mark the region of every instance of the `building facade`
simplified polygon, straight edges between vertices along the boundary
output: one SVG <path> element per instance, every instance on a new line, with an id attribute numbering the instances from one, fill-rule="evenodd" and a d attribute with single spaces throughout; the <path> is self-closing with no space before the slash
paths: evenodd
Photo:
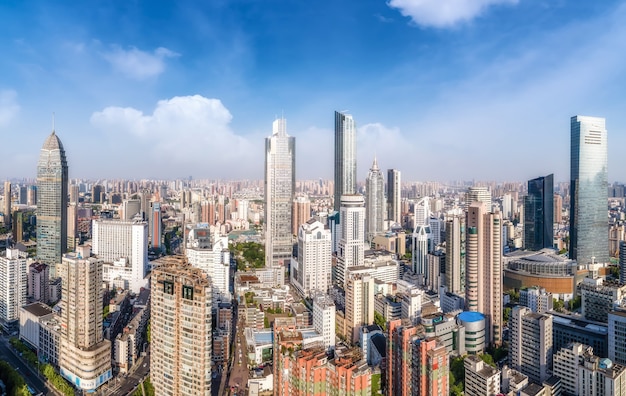
<path id="1" fill-rule="evenodd" d="M 153 271 L 151 278 L 152 287 L 151 306 L 151 365 L 150 370 L 151 382 L 161 395 L 171 396 L 182 395 L 211 395 L 211 354 L 212 340 L 211 325 L 212 321 L 211 312 L 212 296 L 209 279 L 203 271 L 182 261 L 163 264 Z"/>
<path id="2" fill-rule="evenodd" d="M 607 159 L 608 155 L 607 132 L 604 118 L 581 116 L 573 116 L 571 120 L 571 127 L 570 208 L 570 238 L 569 257 L 576 260 L 580 264 L 587 264 L 593 261 L 601 263 L 609 263 L 608 230 L 607 201 L 608 197 L 608 180 Z"/>
<path id="3" fill-rule="evenodd" d="M 388 213 L 387 217 L 390 222 L 402 224 L 401 192 L 401 172 L 396 169 L 388 169 L 387 174 L 387 203 Z"/>
<path id="4" fill-rule="evenodd" d="M 375 158 L 366 178 L 366 198 L 365 202 L 366 208 L 366 214 L 365 218 L 366 226 L 366 241 L 371 244 L 375 236 L 383 232 L 383 227 L 385 215 L 385 208 L 384 185 L 383 175 L 378 166 L 376 158 Z"/>
<path id="5" fill-rule="evenodd" d="M 51 279 L 56 277 L 56 265 L 61 263 L 63 254 L 67 246 L 67 217 L 68 195 L 68 166 L 64 149 L 60 140 L 53 130 L 46 140 L 41 150 L 37 168 L 37 258 L 50 266 Z"/>
<path id="6" fill-rule="evenodd" d="M 553 174 L 533 179 L 528 181 L 528 194 L 524 200 L 524 247 L 529 250 L 539 250 L 553 247 L 554 193 L 554 189 Z"/>
<path id="7" fill-rule="evenodd" d="M 292 283 L 302 295 L 309 297 L 320 292 L 325 294 L 331 285 L 332 270 L 331 235 L 331 231 L 318 221 L 311 219 L 300 227 L 298 234 L 298 238 L 297 257 L 293 258 L 290 275 Z"/>
<path id="8" fill-rule="evenodd" d="M 285 118 L 274 120 L 272 136 L 265 139 L 265 175 L 264 179 L 265 193 L 265 244 L 266 266 L 271 267 L 287 267 L 291 259 L 293 249 L 292 234 L 292 210 L 295 188 L 295 163 L 296 159 L 295 138 L 287 135 Z"/>
<path id="9" fill-rule="evenodd" d="M 509 357 L 510 363 L 512 368 L 526 375 L 534 382 L 541 383 L 550 377 L 553 351 L 552 316 L 544 314 L 533 313 L 528 307 L 517 306 L 512 309 L 511 318 L 509 323 L 511 335 Z"/>
<path id="10" fill-rule="evenodd" d="M 356 141 L 356 126 L 352 115 L 342 113 L 335 111 L 334 158 L 334 211 L 340 211 L 342 195 L 356 194 L 357 172 Z"/>
<path id="11" fill-rule="evenodd" d="M 20 252 L 16 249 L 7 249 L 5 253 L 4 257 L 0 257 L 0 323 L 6 330 L 12 323 L 14 324 L 19 320 L 20 308 L 26 303 L 28 286 L 27 275 L 27 266 L 26 255 Z"/>
<path id="12" fill-rule="evenodd" d="M 364 262 L 365 218 L 364 197 L 358 193 L 353 195 L 345 195 L 341 197 L 340 220 L 340 237 L 338 243 L 336 274 L 335 282 L 341 286 L 345 285 L 346 279 L 346 273 L 349 268 L 359 265 Z"/>

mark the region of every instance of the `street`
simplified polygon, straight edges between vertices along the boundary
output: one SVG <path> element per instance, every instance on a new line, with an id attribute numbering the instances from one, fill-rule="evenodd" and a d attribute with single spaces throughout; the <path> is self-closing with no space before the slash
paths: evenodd
<path id="1" fill-rule="evenodd" d="M 12 367 L 16 369 L 20 375 L 24 378 L 28 386 L 34 389 L 36 393 L 42 392 L 46 395 L 54 396 L 55 395 L 45 384 L 44 380 L 41 379 L 35 369 L 31 369 L 27 364 L 17 357 L 17 352 L 11 349 L 7 336 L 0 336 L 0 360 L 3 360 L 9 363 Z"/>

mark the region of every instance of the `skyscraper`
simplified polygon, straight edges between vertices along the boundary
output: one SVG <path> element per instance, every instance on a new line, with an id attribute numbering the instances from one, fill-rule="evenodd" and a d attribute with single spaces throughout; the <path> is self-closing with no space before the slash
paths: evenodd
<path id="1" fill-rule="evenodd" d="M 79 246 L 76 253 L 65 254 L 57 269 L 57 274 L 62 280 L 62 303 L 63 309 L 61 313 L 61 341 L 59 357 L 60 374 L 80 389 L 92 392 L 112 377 L 111 364 L 111 342 L 103 338 L 103 301 L 102 290 L 103 261 L 94 257 L 90 257 L 90 247 Z"/>
<path id="2" fill-rule="evenodd" d="M 468 311 L 476 311 L 484 314 L 487 320 L 488 338 L 489 344 L 500 345 L 502 340 L 501 336 L 502 326 L 502 242 L 501 237 L 502 231 L 501 216 L 499 212 L 493 213 L 486 212 L 484 202 L 475 202 L 469 205 L 467 214 L 466 257 L 466 282 L 465 286 L 466 298 L 466 304 Z"/>
<path id="3" fill-rule="evenodd" d="M 21 253 L 16 249 L 7 249 L 5 255 L 0 258 L 0 326 L 8 330 L 9 324 L 19 321 L 20 308 L 27 303 L 27 294 L 28 286 L 26 253 Z"/>
<path id="4" fill-rule="evenodd" d="M 356 193 L 357 174 L 356 151 L 356 128 L 355 123 L 351 115 L 335 112 L 335 138 L 334 171 L 334 208 L 336 212 L 340 210 L 342 196 Z"/>
<path id="5" fill-rule="evenodd" d="M 383 175 L 379 168 L 375 157 L 371 168 L 366 179 L 366 214 L 365 218 L 366 226 L 366 238 L 369 244 L 375 236 L 383 231 L 383 225 L 385 213 L 384 184 Z"/>
<path id="6" fill-rule="evenodd" d="M 318 221 L 312 219 L 301 225 L 298 233 L 297 257 L 292 259 L 291 270 L 291 282 L 299 291 L 303 295 L 310 297 L 317 292 L 326 293 L 331 285 L 332 258 L 331 247 L 332 242 L 330 230 Z"/>
<path id="7" fill-rule="evenodd" d="M 67 246 L 67 217 L 68 195 L 68 167 L 64 148 L 54 130 L 46 140 L 41 150 L 37 170 L 37 259 L 50 265 L 50 278 L 56 278 L 56 265 L 62 262 L 62 255 Z"/>
<path id="8" fill-rule="evenodd" d="M 448 292 L 458 294 L 465 290 L 463 286 L 465 282 L 464 275 L 464 258 L 465 260 L 464 244 L 462 244 L 462 238 L 465 232 L 465 223 L 463 218 L 459 216 L 454 216 L 446 222 L 446 245 L 445 268 L 445 284 Z"/>
<path id="9" fill-rule="evenodd" d="M 363 196 L 359 194 L 345 195 L 341 197 L 340 215 L 339 215 L 341 223 L 340 227 L 341 233 L 338 243 L 337 260 L 337 264 L 335 268 L 335 282 L 342 287 L 345 286 L 347 269 L 353 266 L 364 264 L 365 209 Z"/>
<path id="10" fill-rule="evenodd" d="M 12 229 L 11 228 L 11 181 L 5 181 L 4 186 L 4 223 L 8 230 Z"/>
<path id="11" fill-rule="evenodd" d="M 533 179 L 528 181 L 528 194 L 524 200 L 524 247 L 529 250 L 539 250 L 553 247 L 553 224 L 554 216 L 553 212 L 554 208 L 553 175 L 550 175 Z"/>
<path id="12" fill-rule="evenodd" d="M 395 169 L 389 169 L 387 172 L 387 202 L 388 214 L 387 219 L 391 222 L 402 224 L 401 196 L 401 174 L 399 170 Z"/>
<path id="13" fill-rule="evenodd" d="M 295 138 L 287 135 L 286 128 L 286 120 L 282 118 L 274 121 L 272 136 L 265 139 L 265 245 L 266 267 L 287 266 L 292 256 L 293 247 L 292 238 L 292 208 L 295 189 Z"/>
<path id="14" fill-rule="evenodd" d="M 422 283 L 430 276 L 427 272 L 427 255 L 432 249 L 432 235 L 429 223 L 430 213 L 430 201 L 428 195 L 416 203 L 414 207 L 415 217 L 415 226 L 412 238 L 412 268 L 414 273 L 422 276 Z"/>
<path id="15" fill-rule="evenodd" d="M 484 202 L 486 211 L 490 212 L 492 209 L 492 202 L 491 193 L 487 187 L 475 186 L 477 187 L 469 187 L 467 195 L 467 201 L 466 203 L 468 206 L 474 202 Z"/>
<path id="16" fill-rule="evenodd" d="M 509 325 L 511 333 L 510 351 L 509 354 L 510 364 L 512 368 L 521 372 L 526 375 L 533 381 L 540 383 L 548 378 L 552 363 L 553 347 L 553 336 L 552 332 L 553 318 L 551 315 L 533 313 L 528 307 L 517 306 L 513 308 Z"/>
<path id="17" fill-rule="evenodd" d="M 608 198 L 607 159 L 607 132 L 604 118 L 580 116 L 573 116 L 571 120 L 571 176 L 570 191 L 571 195 L 570 216 L 570 238 L 569 257 L 576 260 L 580 264 L 587 264 L 593 261 L 606 264 L 609 260 L 607 202 Z"/>
<path id="18" fill-rule="evenodd" d="M 200 269 L 192 267 L 183 261 L 174 260 L 153 270 L 151 278 L 152 285 L 151 308 L 151 332 L 152 336 L 150 370 L 151 382 L 161 395 L 169 396 L 184 395 L 194 395 L 211 396 L 211 391 L 212 319 L 211 315 L 212 297 L 210 282 L 206 274 Z"/>

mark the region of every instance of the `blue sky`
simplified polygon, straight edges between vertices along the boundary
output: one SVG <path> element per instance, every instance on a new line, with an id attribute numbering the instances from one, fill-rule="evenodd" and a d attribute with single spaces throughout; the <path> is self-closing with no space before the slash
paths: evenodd
<path id="1" fill-rule="evenodd" d="M 52 112 L 56 114 L 56 130 L 66 147 L 71 177 L 90 178 L 262 178 L 264 137 L 270 134 L 272 119 L 284 113 L 290 135 L 297 137 L 297 179 L 332 178 L 333 110 L 348 110 L 358 123 L 358 174 L 363 180 L 375 154 L 381 167 L 401 169 L 404 180 L 525 180 L 554 172 L 556 181 L 569 179 L 569 117 L 578 114 L 606 117 L 609 136 L 609 180 L 626 181 L 623 151 L 626 141 L 626 1 L 436 0 L 320 0 L 313 2 L 293 0 L 216 0 L 171 2 L 153 1 L 40 1 L 0 3 L 0 51 L 0 135 L 4 144 L 0 164 L 0 177 L 35 177 L 38 151 L 52 128 Z"/>

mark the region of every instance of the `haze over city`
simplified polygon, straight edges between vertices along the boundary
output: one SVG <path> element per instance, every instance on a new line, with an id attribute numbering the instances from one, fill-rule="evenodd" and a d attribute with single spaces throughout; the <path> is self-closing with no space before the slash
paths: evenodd
<path id="1" fill-rule="evenodd" d="M 0 67 L 0 130 L 6 150 L 0 161 L 0 177 L 34 177 L 38 147 L 52 129 L 52 113 L 56 112 L 56 130 L 66 146 L 73 177 L 118 178 L 262 178 L 263 138 L 270 135 L 272 121 L 283 114 L 288 121 L 287 132 L 297 139 L 297 179 L 332 177 L 332 111 L 348 110 L 358 125 L 358 178 L 363 180 L 375 154 L 381 167 L 402 169 L 405 180 L 444 180 L 458 179 L 521 180 L 552 172 L 557 180 L 569 179 L 569 117 L 578 114 L 606 117 L 609 134 L 609 180 L 626 180 L 618 150 L 625 144 L 622 88 L 625 84 L 626 6 L 623 1 L 581 2 L 534 2 L 509 0 L 461 1 L 449 12 L 438 1 L 370 0 L 355 2 L 215 1 L 198 4 L 155 2 L 105 2 L 78 4 L 71 2 L 4 3 L 0 6 L 3 61 Z"/>

